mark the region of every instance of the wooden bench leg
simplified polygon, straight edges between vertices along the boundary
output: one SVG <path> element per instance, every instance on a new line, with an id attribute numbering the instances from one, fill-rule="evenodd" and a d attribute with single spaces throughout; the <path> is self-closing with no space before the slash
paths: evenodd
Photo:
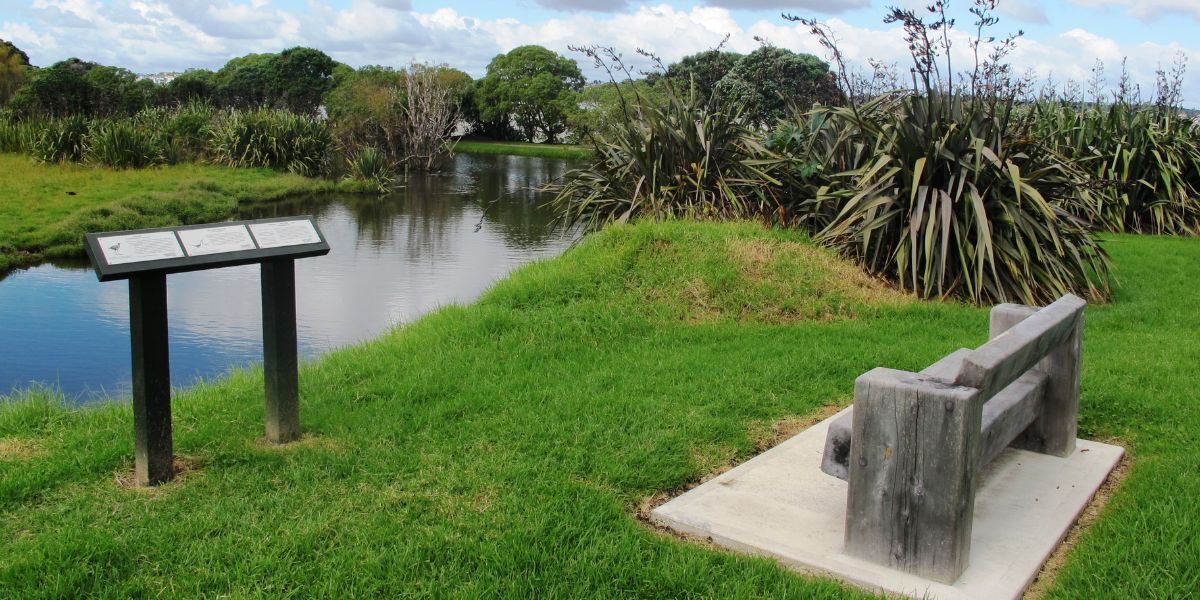
<path id="1" fill-rule="evenodd" d="M 982 404 L 977 390 L 954 385 L 908 372 L 878 368 L 859 377 L 855 383 L 853 444 L 851 448 L 845 543 L 847 554 L 938 581 L 952 583 L 960 576 L 968 562 L 976 482 Z"/>

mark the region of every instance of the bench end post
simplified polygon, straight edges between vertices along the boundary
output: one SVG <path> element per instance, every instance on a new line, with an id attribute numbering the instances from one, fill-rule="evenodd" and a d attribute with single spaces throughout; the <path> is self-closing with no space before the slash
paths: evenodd
<path id="1" fill-rule="evenodd" d="M 847 554 L 949 584 L 960 576 L 968 562 L 976 482 L 982 404 L 977 390 L 906 372 L 880 368 L 860 376 L 855 382 L 854 443 L 851 447 L 845 542 Z"/>

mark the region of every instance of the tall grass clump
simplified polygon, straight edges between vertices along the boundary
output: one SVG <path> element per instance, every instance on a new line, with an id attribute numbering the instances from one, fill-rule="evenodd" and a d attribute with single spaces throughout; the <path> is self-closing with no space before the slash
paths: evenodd
<path id="1" fill-rule="evenodd" d="M 85 151 L 85 140 L 90 126 L 89 119 L 80 114 L 43 121 L 41 130 L 32 142 L 29 152 L 32 157 L 42 162 L 81 162 Z"/>
<path id="2" fill-rule="evenodd" d="M 0 109 L 0 152 L 13 152 L 13 154 L 29 154 L 34 148 L 34 143 L 41 131 L 41 126 L 40 122 L 19 119 L 8 110 Z"/>
<path id="3" fill-rule="evenodd" d="M 1002 41 L 968 80 L 956 86 L 948 56 L 951 22 L 939 1 L 931 7 L 935 21 L 927 24 L 912 11 L 893 8 L 887 20 L 903 24 L 915 63 L 912 90 L 842 107 L 819 108 L 798 117 L 791 143 L 796 160 L 819 166 L 811 178 L 795 190 L 791 208 L 799 221 L 820 241 L 859 261 L 868 271 L 884 276 L 925 298 L 953 296 L 979 303 L 1014 301 L 1037 305 L 1069 292 L 1102 299 L 1108 295 L 1108 258 L 1090 231 L 1096 200 L 1080 182 L 1088 178 L 1078 167 L 1031 137 L 1030 116 L 1017 109 L 1019 91 L 1001 61 L 1015 38 Z M 986 44 L 982 29 L 996 21 L 989 13 L 995 2 L 978 0 L 972 11 L 979 19 L 975 50 Z M 808 24 L 840 65 L 841 56 L 825 29 L 814 21 L 788 17 Z"/>
<path id="4" fill-rule="evenodd" d="M 356 149 L 347 162 L 347 172 L 345 179 L 360 181 L 371 184 L 382 193 L 390 191 L 395 183 L 394 170 L 385 152 L 371 146 L 363 146 Z"/>
<path id="5" fill-rule="evenodd" d="M 0 152 L 27 154 L 31 153 L 43 127 L 40 122 L 25 120 L 18 120 L 14 118 L 0 118 Z"/>
<path id="6" fill-rule="evenodd" d="M 1095 104 L 1084 106 L 1070 102 L 1044 101 L 1036 105 L 1034 135 L 1083 168 L 1092 179 L 1093 196 L 1099 216 L 1098 226 L 1108 231 L 1182 235 L 1200 234 L 1200 139 L 1191 120 L 1181 116 L 1169 104 L 1137 105 L 1119 98 L 1107 106 Z"/>
<path id="7" fill-rule="evenodd" d="M 776 159 L 740 117 L 736 108 L 723 107 L 711 99 L 702 99 L 692 85 L 685 93 L 669 88 L 664 102 L 645 102 L 633 86 L 617 86 L 621 109 L 613 122 L 591 140 L 595 160 L 590 166 L 569 171 L 556 189 L 554 204 L 567 220 L 593 229 L 611 221 L 622 222 L 638 216 L 662 220 L 679 217 L 706 219 L 727 219 L 772 216 L 779 207 L 783 181 L 777 177 L 784 162 Z M 616 86 L 613 70 L 625 71 L 619 56 L 609 48 L 577 48 L 595 61 L 597 66 L 606 70 Z M 620 87 L 631 89 L 632 97 L 625 97 Z"/>
<path id="8" fill-rule="evenodd" d="M 142 125 L 133 119 L 94 120 L 85 139 L 84 159 L 87 163 L 117 168 L 140 168 L 161 163 L 163 159 L 161 137 L 154 129 Z"/>
<path id="9" fill-rule="evenodd" d="M 152 108 L 143 110 L 135 116 L 135 120 L 141 125 L 152 128 L 157 134 L 164 161 L 169 164 L 203 161 L 208 157 L 209 144 L 218 112 L 207 104 L 195 101 L 169 108 Z"/>
<path id="10" fill-rule="evenodd" d="M 315 177 L 323 173 L 331 145 L 331 135 L 326 123 L 313 117 L 272 109 L 260 109 L 251 111 L 238 111 L 227 113 L 214 124 L 209 148 L 214 161 L 230 166 L 241 167 L 267 167 L 287 170 L 304 176 Z"/>

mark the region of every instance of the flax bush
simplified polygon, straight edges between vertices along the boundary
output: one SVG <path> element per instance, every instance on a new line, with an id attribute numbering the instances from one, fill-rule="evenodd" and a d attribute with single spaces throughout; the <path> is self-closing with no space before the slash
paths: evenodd
<path id="1" fill-rule="evenodd" d="M 161 163 L 163 156 L 161 135 L 153 128 L 140 124 L 133 119 L 94 120 L 85 138 L 84 159 L 87 163 L 118 168 L 139 168 Z"/>
<path id="2" fill-rule="evenodd" d="M 1168 106 L 1139 106 L 1119 100 L 1107 106 L 1082 106 L 1073 103 L 1044 101 L 1036 104 L 1033 135 L 1082 168 L 1091 180 L 1093 207 L 1099 214 L 1098 225 L 1108 231 L 1195 235 L 1200 232 L 1200 141 L 1195 122 L 1181 117 Z"/>
<path id="3" fill-rule="evenodd" d="M 366 182 L 372 185 L 382 193 L 390 191 L 395 181 L 395 176 L 391 165 L 386 153 L 372 146 L 362 146 L 357 149 L 348 161 L 346 179 Z"/>
<path id="4" fill-rule="evenodd" d="M 324 173 L 331 145 L 331 134 L 325 121 L 281 110 L 259 109 L 251 111 L 239 111 L 228 113 L 214 125 L 210 140 L 210 151 L 215 162 L 237 167 L 267 167 L 285 169 L 304 176 L 314 177 Z"/>
<path id="5" fill-rule="evenodd" d="M 868 271 L 887 278 L 925 298 L 953 296 L 979 303 L 1014 301 L 1032 304 L 1046 303 L 1069 291 L 1101 300 L 1108 296 L 1108 258 L 1091 232 L 1092 222 L 1101 216 L 1082 169 L 1033 137 L 1030 114 L 1017 108 L 1021 90 L 1008 79 L 1001 59 L 1014 38 L 1003 41 L 969 81 L 955 85 L 949 62 L 938 61 L 948 53 L 950 20 L 945 17 L 943 1 L 933 5 L 934 23 L 928 24 L 909 10 L 893 9 L 887 20 L 902 23 L 914 56 L 913 88 L 846 107 L 819 108 L 800 116 L 781 138 L 797 161 L 814 166 L 811 177 L 792 190 L 791 215 L 820 241 L 859 261 Z M 988 11 L 995 3 L 975 2 L 981 44 L 983 27 L 995 22 Z M 840 63 L 840 54 L 825 30 L 813 21 L 804 20 Z"/>
<path id="6" fill-rule="evenodd" d="M 66 117 L 48 120 L 42 123 L 42 129 L 32 141 L 29 153 L 37 160 L 44 162 L 81 162 L 85 149 L 85 139 L 90 125 L 89 118 L 77 115 Z"/>
<path id="7" fill-rule="evenodd" d="M 609 125 L 592 140 L 595 158 L 590 166 L 569 171 L 556 189 L 554 204 L 570 223 L 594 229 L 608 222 L 623 222 L 636 217 L 663 219 L 682 217 L 704 219 L 724 219 L 772 217 L 779 208 L 786 163 L 766 148 L 758 134 L 743 122 L 737 109 L 703 99 L 693 86 L 681 92 L 668 85 L 662 102 L 645 102 L 633 86 L 621 86 L 634 95 L 620 98 L 621 109 Z M 606 48 L 583 48 L 601 67 L 623 69 L 618 54 Z"/>

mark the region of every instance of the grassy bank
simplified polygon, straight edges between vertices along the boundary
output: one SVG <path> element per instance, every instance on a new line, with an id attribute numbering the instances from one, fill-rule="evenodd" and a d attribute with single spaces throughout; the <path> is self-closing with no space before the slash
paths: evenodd
<path id="1" fill-rule="evenodd" d="M 331 354 L 301 371 L 303 441 L 280 449 L 262 444 L 262 373 L 244 371 L 179 394 L 174 404 L 176 453 L 190 469 L 178 481 L 154 490 L 126 489 L 115 481 L 132 462 L 131 412 L 125 405 L 66 411 L 44 392 L 23 393 L 0 413 L 0 597 L 138 596 L 333 597 L 863 597 L 833 582 L 798 576 L 772 563 L 677 541 L 643 527 L 634 516 L 645 499 L 692 483 L 721 466 L 751 456 L 828 405 L 848 403 L 855 376 L 877 365 L 916 370 L 958 347 L 978 345 L 986 338 L 987 310 L 915 301 L 890 291 L 792 233 L 764 231 L 754 226 L 673 223 L 610 228 L 556 259 L 522 269 L 470 306 L 446 308 L 369 343 Z M 1118 236 L 1108 244 L 1123 284 L 1111 305 L 1088 308 L 1080 435 L 1120 441 L 1131 450 L 1132 472 L 1098 520 L 1069 556 L 1049 594 L 1050 598 L 1185 597 L 1200 587 L 1200 523 L 1193 506 L 1200 493 L 1200 405 L 1195 390 L 1195 365 L 1200 363 L 1200 308 L 1192 299 L 1200 269 L 1200 240 Z"/>
<path id="2" fill-rule="evenodd" d="M 587 146 L 579 145 L 568 145 L 515 142 L 504 142 L 484 140 L 463 140 L 455 142 L 454 151 L 459 153 L 512 155 L 570 159 L 584 159 L 592 156 L 592 152 Z"/>
<path id="3" fill-rule="evenodd" d="M 191 164 L 133 170 L 117 170 L 69 164 L 40 164 L 24 155 L 0 154 L 0 229 L 0 271 L 45 257 L 82 256 L 84 232 L 164 226 L 224 219 L 234 215 L 239 203 L 274 200 L 291 195 L 348 188 L 343 184 L 264 169 L 247 169 Z"/>

